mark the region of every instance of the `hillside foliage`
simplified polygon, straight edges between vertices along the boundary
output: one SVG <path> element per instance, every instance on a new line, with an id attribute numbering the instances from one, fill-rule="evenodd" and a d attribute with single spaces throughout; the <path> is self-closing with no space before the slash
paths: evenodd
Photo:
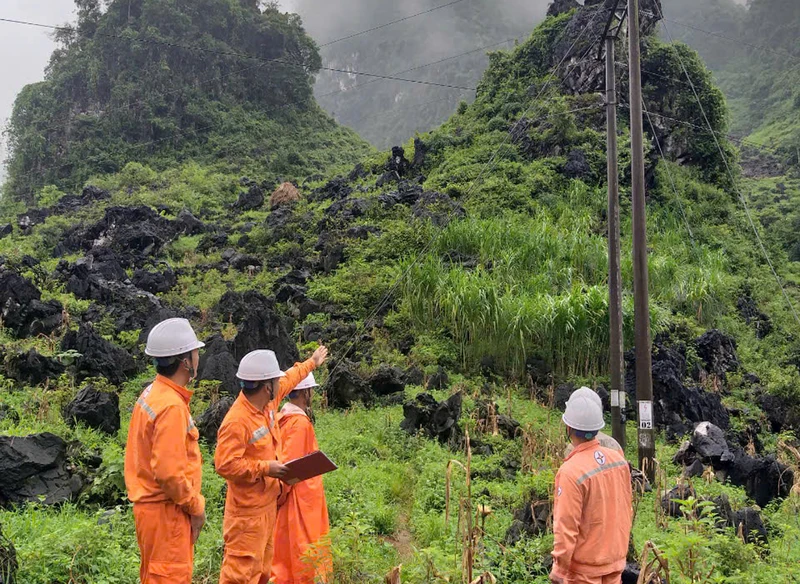
<path id="1" fill-rule="evenodd" d="M 0 523 L 20 555 L 19 582 L 134 583 L 139 570 L 131 506 L 125 499 L 122 460 L 131 408 L 154 373 L 142 350 L 149 321 L 166 313 L 188 316 L 203 339 L 223 344 L 260 331 L 233 316 L 231 297 L 246 311 L 261 295 L 303 357 L 325 342 L 334 356 L 314 405 L 319 445 L 341 468 L 325 477 L 337 584 L 377 583 L 402 563 L 402 583 L 421 584 L 463 582 L 465 549 L 472 552 L 475 576 L 488 571 L 502 584 L 547 584 L 552 527 L 510 538 L 519 516 L 550 500 L 565 441 L 555 396 L 582 384 L 608 387 L 608 283 L 605 115 L 598 83 L 581 93 L 550 82 L 558 41 L 586 17 L 577 9 L 546 20 L 523 43 L 491 54 L 473 103 L 461 102 L 439 128 L 404 139 L 402 151 L 376 153 L 318 109 L 309 91 L 319 55 L 296 18 L 252 2 L 225 0 L 116 2 L 105 5 L 82 1 L 79 24 L 54 59 L 46 81 L 23 92 L 15 110 L 16 151 L 10 186 L 17 202 L 2 201 L 1 273 L 15 273 L 41 293 L 41 303 L 60 307 L 58 325 L 46 334 L 22 334 L 6 320 L 0 336 L 0 432 L 13 437 L 52 431 L 85 456 L 74 467 L 91 481 L 78 499 L 56 507 L 38 503 L 0 509 Z M 730 116 L 710 71 L 690 46 L 650 37 L 643 46 L 646 129 L 648 244 L 652 332 L 659 351 L 683 351 L 669 390 L 687 388 L 724 410 L 730 440 L 800 476 L 800 447 L 792 433 L 800 410 L 800 327 L 757 243 L 734 187 L 746 187 L 772 264 L 792 305 L 800 306 L 800 242 L 791 210 L 800 199 L 797 180 L 741 178 L 736 172 L 736 148 L 725 138 Z M 673 583 L 772 584 L 800 579 L 797 489 L 756 511 L 766 524 L 769 544 L 723 526 L 699 499 L 725 496 L 735 511 L 753 506 L 748 491 L 708 472 L 689 481 L 673 457 L 681 443 L 659 423 L 657 483 L 637 494 L 631 561 L 652 541 L 670 562 Z M 169 92 L 174 79 L 144 55 L 119 53 L 118 38 L 99 35 L 103 29 L 143 38 L 179 38 L 196 46 L 305 55 L 303 69 L 275 68 L 289 85 L 251 93 L 247 77 L 207 92 L 196 84 L 214 57 L 199 57 L 175 47 L 164 56 L 168 71 L 180 69 L 185 102 Z M 209 522 L 195 549 L 195 583 L 215 582 L 221 561 L 224 482 L 213 470 L 213 444 L 202 442 Z M 456 424 L 457 440 L 441 441 L 400 429 L 404 406 L 426 390 L 436 402 L 461 393 L 464 415 Z M 620 112 L 623 315 L 626 351 L 633 348 L 633 325 L 629 134 L 623 97 Z M 122 429 L 111 436 L 64 421 L 63 408 L 88 383 L 119 396 Z M 64 349 L 64 338 L 82 329 L 130 358 L 134 370 L 116 382 L 81 370 L 83 355 Z M 358 386 L 386 367 L 403 373 L 404 389 L 388 396 L 368 395 L 340 409 L 330 376 L 339 367 Z M 201 124 L 187 112 L 196 105 L 220 124 L 199 139 L 181 133 L 142 155 L 107 125 L 147 140 L 161 125 Z M 724 332 L 737 354 L 736 369 L 706 373 L 695 340 L 712 328 Z M 196 419 L 227 391 L 219 378 L 198 381 L 190 407 Z M 75 131 L 51 145 L 25 126 L 71 115 Z M 148 111 L 109 109 L 87 118 L 83 108 L 114 104 L 117 90 L 146 100 Z M 696 491 L 671 518 L 662 511 L 661 494 L 688 481 Z M 268 195 L 278 176 L 294 179 L 300 199 L 268 205 Z M 55 174 L 22 183 L 26 170 L 47 159 L 71 163 Z M 18 363 L 39 358 L 58 372 L 32 383 Z M 723 151 L 718 150 L 692 92 L 680 79 L 685 65 Z M 574 65 L 597 81 L 596 60 L 579 46 Z M 627 458 L 636 461 L 635 411 L 629 407 Z M 511 433 L 498 430 L 500 415 L 521 423 Z M 101 289 L 81 294 L 84 279 Z M 239 66 L 220 57 L 218 71 Z M 130 56 L 147 72 L 124 66 Z M 112 156 L 102 164 L 88 152 Z"/>
<path id="2" fill-rule="evenodd" d="M 217 0 L 163 2 L 152 0 L 110 1 L 76 0 L 78 22 L 53 33 L 60 46 L 53 54 L 44 81 L 25 87 L 16 100 L 8 131 L 10 151 L 7 191 L 9 196 L 32 204 L 34 191 L 46 183 L 75 188 L 93 174 L 120 171 L 128 160 L 147 161 L 159 169 L 177 160 L 195 159 L 245 174 L 256 172 L 289 177 L 311 170 L 321 171 L 340 162 L 350 163 L 369 150 L 353 133 L 339 127 L 313 103 L 312 79 L 322 63 L 315 43 L 305 32 L 298 16 L 280 12 L 273 3 L 261 8 L 256 2 Z"/>

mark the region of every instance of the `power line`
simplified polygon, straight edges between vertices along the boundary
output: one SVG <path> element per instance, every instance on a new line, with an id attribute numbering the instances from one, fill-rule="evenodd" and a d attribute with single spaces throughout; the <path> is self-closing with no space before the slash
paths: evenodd
<path id="1" fill-rule="evenodd" d="M 693 93 L 704 118 L 705 122 L 712 134 L 715 142 L 730 178 L 732 184 L 736 191 L 745 211 L 746 217 L 755 236 L 761 251 L 771 270 L 794 317 L 798 324 L 800 324 L 800 318 L 772 262 L 765 246 L 756 226 L 746 200 L 737 183 L 733 172 L 723 149 L 711 125 L 701 100 L 693 83 L 680 53 L 678 53 L 678 57 L 685 75 L 691 85 Z M 675 42 L 668 28 L 665 23 L 664 28 L 670 38 L 670 42 Z M 661 11 L 657 3 L 655 5 L 657 10 Z"/>
<path id="2" fill-rule="evenodd" d="M 738 45 L 744 45 L 754 49 L 772 53 L 784 57 L 788 57 L 795 60 L 800 60 L 797 55 L 782 49 L 775 49 L 762 46 L 743 40 L 739 38 L 735 38 L 719 33 L 707 30 L 682 22 L 666 18 L 662 15 L 660 15 L 661 20 L 692 30 L 729 41 Z M 657 17 L 658 15 L 648 11 L 642 11 L 643 15 L 645 13 L 651 16 Z M 666 24 L 664 26 L 666 31 Z"/>
<path id="3" fill-rule="evenodd" d="M 162 45 L 167 47 L 237 58 L 255 60 L 267 63 L 275 63 L 298 68 L 307 69 L 304 65 L 277 59 L 268 59 L 236 51 L 224 51 L 176 43 L 160 40 L 135 38 L 131 39 L 107 33 L 95 32 L 95 35 L 145 44 Z M 344 74 L 390 80 L 440 87 L 475 91 L 475 88 L 417 80 L 408 79 L 359 71 L 351 69 L 323 66 L 319 69 Z M 0 18 L 0 22 L 43 28 L 58 31 L 73 31 L 72 27 L 65 27 L 12 19 Z"/>
<path id="4" fill-rule="evenodd" d="M 465 0 L 454 0 L 454 1 L 414 14 L 359 32 L 321 44 L 319 47 L 322 48 L 347 40 L 372 32 L 391 26 L 395 24 L 410 20 L 414 18 L 440 10 L 462 2 Z"/>
<path id="5" fill-rule="evenodd" d="M 328 379 L 330 380 L 344 359 L 356 345 L 359 333 L 368 326 L 391 298 L 404 280 L 439 238 L 444 230 L 440 230 L 430 239 L 405 270 L 395 281 L 386 294 L 376 307 L 363 322 L 361 326 L 357 326 L 350 338 L 347 345 L 347 349 L 342 353 L 342 357 L 330 372 Z M 547 76 L 547 80 L 536 96 L 529 104 L 519 119 L 524 119 L 533 107 L 545 93 L 553 79 L 554 75 L 563 64 L 574 48 L 594 23 L 600 12 L 599 9 L 593 16 L 558 63 Z M 494 168 L 497 159 L 497 155 L 510 138 L 510 132 L 494 151 L 490 159 L 482 168 L 478 176 L 471 184 L 467 192 L 464 196 L 464 200 L 468 200 L 476 186 L 481 183 L 487 171 Z M 566 25 L 562 30 L 558 38 L 553 44 L 554 46 L 566 32 Z M 578 59 L 571 64 L 570 68 L 574 67 L 582 59 Z M 446 218 L 450 220 L 455 211 L 451 211 Z M 583 58 L 594 48 L 590 45 Z M 561 112 L 560 115 L 567 112 Z"/>
<path id="6" fill-rule="evenodd" d="M 456 59 L 471 54 L 489 49 L 502 44 L 508 43 L 516 39 L 513 38 L 502 41 L 474 49 L 451 56 L 435 61 L 416 66 L 411 68 L 394 72 L 390 75 L 399 75 L 411 72 Z M 364 83 L 358 84 L 351 87 L 330 92 L 316 97 L 319 99 L 344 92 L 349 92 L 377 82 L 380 80 L 371 80 Z"/>

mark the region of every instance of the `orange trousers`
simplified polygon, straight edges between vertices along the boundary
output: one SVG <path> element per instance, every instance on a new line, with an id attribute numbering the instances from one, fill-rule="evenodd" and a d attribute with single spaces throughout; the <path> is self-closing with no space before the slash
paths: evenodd
<path id="1" fill-rule="evenodd" d="M 268 509 L 257 515 L 237 515 L 226 511 L 223 522 L 224 556 L 219 580 L 220 584 L 268 584 L 271 576 L 272 561 L 274 552 L 274 532 L 276 521 L 277 505 L 274 501 Z"/>
<path id="2" fill-rule="evenodd" d="M 572 572 L 570 572 L 564 580 L 564 584 L 621 584 L 621 581 L 622 571 L 602 576 L 588 576 Z"/>
<path id="3" fill-rule="evenodd" d="M 191 539 L 191 525 L 189 516 L 176 505 L 170 502 L 135 503 L 133 509 L 137 540 L 141 554 L 140 580 L 142 584 L 191 584 L 193 568 L 193 545 Z"/>

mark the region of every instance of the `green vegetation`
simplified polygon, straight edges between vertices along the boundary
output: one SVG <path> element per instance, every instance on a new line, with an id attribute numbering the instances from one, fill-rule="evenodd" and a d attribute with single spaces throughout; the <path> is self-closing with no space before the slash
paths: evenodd
<path id="1" fill-rule="evenodd" d="M 418 138 L 427 148 L 424 162 L 398 182 L 380 182 L 389 154 L 377 154 L 322 114 L 311 99 L 309 75 L 319 66 L 317 51 L 296 20 L 268 6 L 260 13 L 253 2 L 133 2 L 129 21 L 126 2 L 112 2 L 102 15 L 84 1 L 77 31 L 66 36 L 46 81 L 23 92 L 12 125 L 15 152 L 2 212 L 4 223 L 25 207 L 53 207 L 71 190 L 88 182 L 109 192 L 109 200 L 46 218 L 25 236 L 18 229 L 0 241 L 4 261 L 64 307 L 64 325 L 51 335 L 20 339 L 2 330 L 3 356 L 31 349 L 69 363 L 76 355 L 61 353 L 59 340 L 96 307 L 71 295 L 54 273 L 61 259 L 74 263 L 82 254 L 54 257 L 54 250 L 76 226 L 96 223 L 110 206 L 146 205 L 172 221 L 184 208 L 230 238 L 218 248 L 204 248 L 206 235 L 178 235 L 153 259 L 174 269 L 178 284 L 157 298 L 169 307 L 196 309 L 194 323 L 201 335 L 235 336 L 235 324 L 216 321 L 214 310 L 225 292 L 255 290 L 270 296 L 278 279 L 298 265 L 312 267 L 306 294 L 320 312 L 309 314 L 277 302 L 304 354 L 317 343 L 305 339 L 305 326 L 355 325 L 360 336 L 352 355 L 365 375 L 381 364 L 421 368 L 428 376 L 442 366 L 451 374 L 449 388 L 432 392 L 439 401 L 456 391 L 464 392 L 463 426 L 472 440 L 470 513 L 481 528 L 475 546 L 475 572 L 489 571 L 502 583 L 545 582 L 552 535 L 526 537 L 511 546 L 504 537 L 517 509 L 549 497 L 564 441 L 548 383 L 535 386 L 526 374 L 529 360 L 546 363 L 556 382 L 608 384 L 605 141 L 597 95 L 562 95 L 555 85 L 531 104 L 531 87 L 542 88 L 553 45 L 571 15 L 547 20 L 529 39 L 510 51 L 493 53 L 474 104 L 462 103 L 443 126 Z M 766 391 L 800 404 L 799 330 L 731 187 L 741 184 L 761 226 L 767 249 L 794 305 L 800 306 L 800 247 L 795 211 L 800 185 L 795 179 L 729 178 L 708 133 L 668 124 L 667 160 L 649 157 L 648 228 L 652 330 L 686 342 L 715 326 L 736 338 L 741 368 L 718 387 L 736 430 L 755 421 L 758 440 L 797 471 L 789 435 L 774 436 L 752 398 L 745 374 L 756 373 Z M 400 431 L 401 405 L 335 411 L 317 400 L 316 430 L 321 446 L 341 467 L 326 479 L 337 584 L 378 582 L 400 563 L 403 583 L 457 583 L 462 577 L 465 482 L 466 452 Z M 80 388 L 70 368 L 46 387 L 30 387 L 0 377 L 0 401 L 19 415 L 0 418 L 0 433 L 17 436 L 48 430 L 103 457 L 88 493 L 76 503 L 50 508 L 38 504 L 0 511 L 3 532 L 17 545 L 24 584 L 135 583 L 138 567 L 131 509 L 123 497 L 122 458 L 130 411 L 151 369 L 112 389 L 105 380 L 91 380 L 120 394 L 123 429 L 114 437 L 65 425 L 60 412 Z M 685 518 L 665 518 L 659 510 L 661 492 L 674 486 L 681 472 L 671 461 L 678 445 L 658 442 L 660 481 L 638 501 L 633 543 L 638 555 L 651 540 L 671 563 L 673 582 L 770 583 L 800 579 L 797 493 L 762 510 L 770 531 L 769 547 L 745 544 L 733 531 L 718 531 L 700 499 L 684 501 Z M 201 113 L 191 121 L 171 102 L 164 112 L 140 117 L 117 108 L 91 120 L 75 113 L 76 133 L 40 143 L 41 129 L 73 109 L 164 99 L 163 72 L 145 55 L 161 54 L 145 42 L 129 56 L 144 69 L 126 68 L 119 38 L 98 35 L 103 30 L 143 39 L 178 38 L 216 48 L 302 52 L 305 69 L 274 67 L 286 87 L 244 77 L 213 92 L 195 88 L 201 63 L 175 64 L 181 50 L 165 51 L 163 61 Z M 690 48 L 649 39 L 644 57 L 648 69 L 663 74 L 644 79 L 649 111 L 703 125 L 689 88 L 676 82 L 684 59 L 716 131 L 728 131 L 723 99 L 697 55 Z M 223 482 L 212 470 L 213 449 L 204 444 L 204 487 L 210 521 L 196 548 L 196 584 L 216 582 L 221 557 Z M 290 176 L 299 183 L 302 199 L 286 209 L 232 209 L 242 189 L 243 172 L 259 183 Z M 622 213 L 625 349 L 632 348 L 630 187 L 623 172 Z M 522 424 L 520 437 L 503 439 L 478 419 L 476 401 L 487 398 Z M 126 330 L 106 315 L 93 323 L 103 337 L 137 353 L 141 330 Z M 324 194 L 329 180 L 340 175 L 360 207 L 349 219 Z M 697 497 L 727 494 L 736 509 L 749 504 L 742 488 L 698 478 Z M 736 306 L 746 292 L 774 327 L 761 339 Z M 440 194 L 429 207 L 387 203 L 387 195 L 415 187 L 420 173 L 422 192 Z M 143 155 L 130 149 L 145 132 L 163 132 L 162 122 L 182 135 Z M 263 269 L 235 271 L 220 264 L 227 247 L 255 255 Z M 196 417 L 219 395 L 218 383 L 201 382 L 190 407 Z M 323 270 L 327 236 L 343 249 L 337 266 Z M 202 117 L 218 124 L 201 141 L 185 137 Z M 55 164 L 68 166 L 26 182 L 29 170 Z M 103 97 L 102 89 L 111 79 L 124 95 Z M 221 58 L 213 67 L 230 73 L 235 65 Z M 408 385 L 402 398 L 413 399 L 423 388 Z M 343 352 L 350 333 L 330 339 Z M 585 161 L 575 174 L 565 167 L 575 158 Z M 407 141 L 404 155 L 413 161 L 416 143 Z M 736 150 L 724 139 L 723 146 L 734 161 Z"/>
<path id="2" fill-rule="evenodd" d="M 352 163 L 370 151 L 367 145 L 351 132 L 338 126 L 312 100 L 311 79 L 322 64 L 315 43 L 307 36 L 297 15 L 283 14 L 271 3 L 261 10 L 256 1 L 186 0 L 166 3 L 147 0 L 117 1 L 77 0 L 78 24 L 55 32 L 60 48 L 54 52 L 44 81 L 25 87 L 16 100 L 8 131 L 10 150 L 6 196 L 31 204 L 38 187 L 52 183 L 64 188 L 75 188 L 97 173 L 117 172 L 133 159 L 163 170 L 182 160 L 197 160 L 235 175 L 257 174 L 270 180 L 323 171 L 337 164 Z"/>

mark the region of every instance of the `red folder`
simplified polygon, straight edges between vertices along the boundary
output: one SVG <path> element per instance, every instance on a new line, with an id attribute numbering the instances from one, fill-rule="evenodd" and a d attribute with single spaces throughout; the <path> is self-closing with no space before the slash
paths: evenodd
<path id="1" fill-rule="evenodd" d="M 282 480 L 289 484 L 294 484 L 335 470 L 338 468 L 322 451 L 316 451 L 302 457 L 285 463 L 285 466 L 289 468 L 289 473 Z"/>

